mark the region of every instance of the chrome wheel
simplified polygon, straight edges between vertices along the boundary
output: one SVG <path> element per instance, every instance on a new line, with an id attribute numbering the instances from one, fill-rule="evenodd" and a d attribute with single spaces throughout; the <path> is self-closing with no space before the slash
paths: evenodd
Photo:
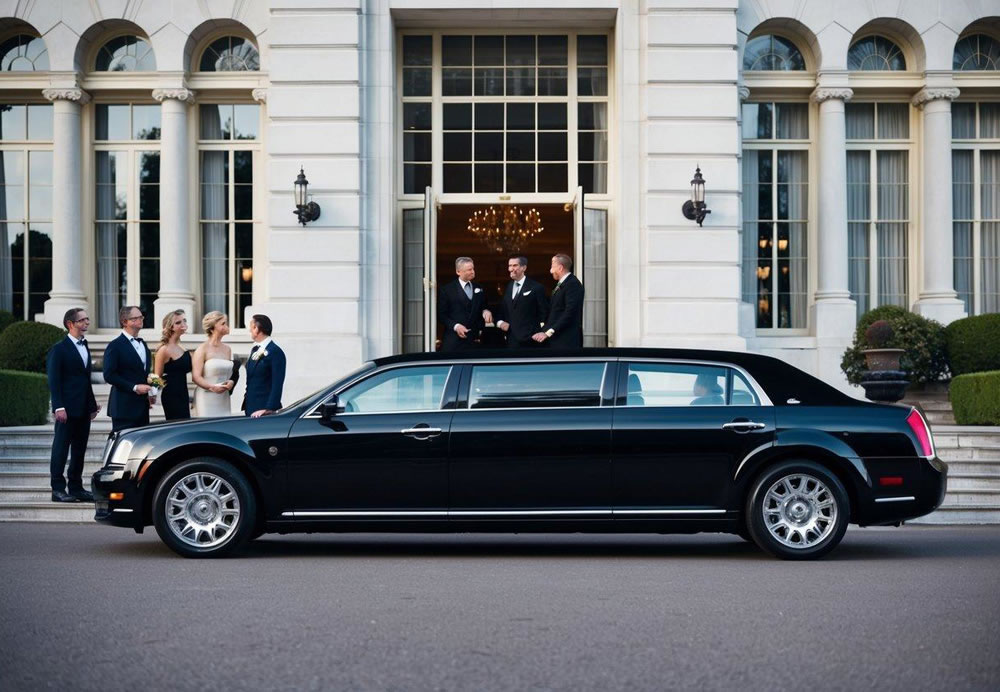
<path id="1" fill-rule="evenodd" d="M 164 508 L 166 523 L 172 533 L 186 545 L 198 548 L 212 548 L 221 545 L 230 539 L 238 527 L 241 514 L 240 503 L 235 490 L 227 481 L 213 473 L 205 472 L 196 472 L 181 478 L 168 491 Z"/>
<path id="2" fill-rule="evenodd" d="M 823 482 L 814 476 L 803 473 L 794 473 L 778 479 L 767 491 L 762 504 L 763 522 L 771 536 L 782 545 L 792 549 L 800 550 L 814 547 L 829 537 L 835 530 L 838 518 L 838 506 L 835 496 Z"/>

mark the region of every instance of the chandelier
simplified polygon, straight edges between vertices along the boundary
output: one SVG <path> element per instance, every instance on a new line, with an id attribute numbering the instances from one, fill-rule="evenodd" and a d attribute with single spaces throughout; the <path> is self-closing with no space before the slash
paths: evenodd
<path id="1" fill-rule="evenodd" d="M 522 252 L 532 239 L 544 230 L 539 212 L 535 209 L 524 210 L 512 205 L 504 205 L 499 208 L 493 206 L 477 211 L 469 218 L 467 230 L 474 235 L 492 252 L 502 255 L 509 255 Z"/>

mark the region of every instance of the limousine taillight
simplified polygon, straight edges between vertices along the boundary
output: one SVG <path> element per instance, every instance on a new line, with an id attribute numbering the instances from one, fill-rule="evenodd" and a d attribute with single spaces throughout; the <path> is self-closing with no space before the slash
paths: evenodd
<path id="1" fill-rule="evenodd" d="M 912 408 L 906 420 L 916 436 L 919 443 L 917 449 L 918 455 L 928 459 L 933 459 L 934 455 L 934 447 L 931 432 L 927 423 L 922 414 L 916 408 Z"/>

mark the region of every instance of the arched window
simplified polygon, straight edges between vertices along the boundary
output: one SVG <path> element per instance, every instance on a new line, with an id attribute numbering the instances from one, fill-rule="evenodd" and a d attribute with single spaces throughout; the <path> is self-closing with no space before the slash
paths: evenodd
<path id="1" fill-rule="evenodd" d="M 156 71 L 155 57 L 152 48 L 145 39 L 131 35 L 127 35 L 111 39 L 99 50 L 96 61 L 95 71 L 121 72 L 134 71 Z"/>
<path id="2" fill-rule="evenodd" d="M 905 58 L 900 47 L 888 39 L 881 36 L 868 36 L 857 41 L 850 47 L 848 55 L 848 69 L 852 71 L 906 71 L 906 66 Z"/>
<path id="3" fill-rule="evenodd" d="M 203 72 L 244 71 L 259 71 L 259 54 L 257 49 L 250 40 L 237 36 L 226 36 L 212 42 L 206 49 L 202 55 L 199 70 Z"/>
<path id="4" fill-rule="evenodd" d="M 772 35 L 762 35 L 749 40 L 745 47 L 743 63 L 743 69 L 750 71 L 793 71 L 806 69 L 805 61 L 801 53 L 791 41 L 780 36 Z"/>
<path id="5" fill-rule="evenodd" d="M 0 44 L 0 71 L 43 71 L 49 69 L 49 62 L 46 45 L 42 38 L 24 34 L 18 34 Z"/>
<path id="6" fill-rule="evenodd" d="M 1000 70 L 1000 41 L 984 34 L 972 34 L 961 39 L 956 43 L 953 61 L 953 69 L 957 71 Z"/>

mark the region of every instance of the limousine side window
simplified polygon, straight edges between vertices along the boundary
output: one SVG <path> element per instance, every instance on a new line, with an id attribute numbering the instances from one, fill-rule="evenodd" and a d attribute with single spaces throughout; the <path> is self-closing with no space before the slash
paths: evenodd
<path id="1" fill-rule="evenodd" d="M 757 395 L 742 374 L 734 370 L 731 370 L 732 378 L 731 405 L 738 406 L 760 406 L 760 401 Z"/>
<path id="2" fill-rule="evenodd" d="M 542 363 L 498 365 L 478 365 L 473 367 L 469 395 L 469 409 L 475 409 L 558 407 L 598 407 L 601 402 L 601 387 L 605 370 L 604 362 L 581 362 L 577 363 Z"/>
<path id="3" fill-rule="evenodd" d="M 725 406 L 728 399 L 728 368 L 714 366 L 671 363 L 629 363 L 627 367 L 626 386 L 626 405 L 652 407 L 683 406 Z"/>
<path id="4" fill-rule="evenodd" d="M 437 410 L 441 407 L 450 366 L 427 366 L 421 367 L 391 369 L 377 374 L 361 382 L 340 394 L 340 402 L 346 413 L 381 413 L 403 411 Z"/>

